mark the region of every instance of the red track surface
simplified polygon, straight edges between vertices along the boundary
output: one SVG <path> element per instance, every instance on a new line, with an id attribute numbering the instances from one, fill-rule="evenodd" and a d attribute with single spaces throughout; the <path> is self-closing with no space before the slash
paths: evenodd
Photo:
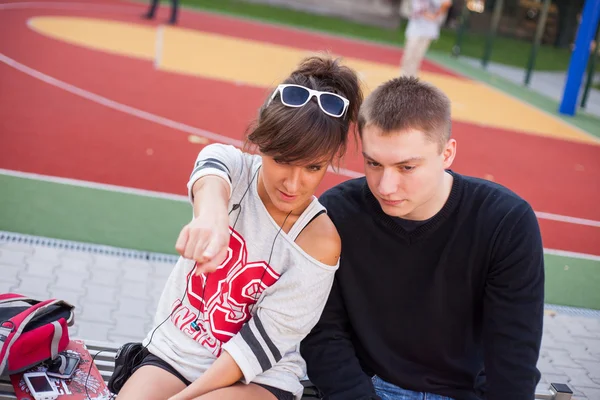
<path id="1" fill-rule="evenodd" d="M 186 133 L 159 125 L 92 102 L 36 79 L 0 62 L 0 168 L 58 176 L 172 193 L 184 194 L 186 179 L 200 146 L 191 144 Z M 144 23 L 138 18 L 145 6 L 114 2 L 104 4 L 127 4 L 128 13 L 69 11 L 45 9 L 3 10 L 0 14 L 0 52 L 22 64 L 55 78 L 104 97 L 169 119 L 241 140 L 245 128 L 266 96 L 265 89 L 158 71 L 147 61 L 109 54 L 74 46 L 42 36 L 29 29 L 26 24 L 28 17 L 44 15 L 77 15 Z M 597 203 L 600 196 L 600 147 L 557 140 L 459 122 L 454 122 L 454 134 L 459 143 L 457 159 L 453 168 L 459 172 L 480 177 L 493 176 L 494 180 L 509 187 L 530 202 L 536 211 L 600 220 L 600 208 Z M 360 43 L 219 16 L 182 10 L 181 26 L 313 50 L 328 49 L 338 54 L 397 65 L 401 55 L 399 50 L 381 46 Z M 600 255 L 600 230 L 594 227 L 540 220 L 545 247 Z M 362 160 L 353 151 L 347 158 L 345 167 L 362 172 Z M 347 178 L 328 173 L 320 191 Z M 424 69 L 454 75 L 441 67 L 426 62 Z"/>

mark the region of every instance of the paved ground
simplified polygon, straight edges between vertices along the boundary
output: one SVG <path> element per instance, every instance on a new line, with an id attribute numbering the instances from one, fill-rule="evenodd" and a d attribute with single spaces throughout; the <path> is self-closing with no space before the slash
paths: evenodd
<path id="1" fill-rule="evenodd" d="M 47 240 L 26 236 L 16 236 L 21 242 L 15 241 L 15 235 L 0 232 L 0 293 L 15 292 L 38 298 L 56 297 L 70 302 L 76 306 L 76 321 L 70 333 L 74 337 L 121 343 L 142 339 L 151 327 L 154 310 L 166 279 L 172 267 L 174 257 L 52 240 Z M 547 306 L 541 356 L 538 366 L 543 375 L 540 388 L 546 388 L 550 382 L 568 383 L 578 399 L 600 400 L 600 312 L 586 311 Z"/>
<path id="2" fill-rule="evenodd" d="M 560 102 L 562 98 L 566 79 L 566 72 L 533 71 L 530 83 L 530 88 L 534 91 Z M 525 67 L 520 68 L 494 63 L 489 63 L 487 70 L 517 84 L 523 84 L 525 73 Z M 600 118 L 600 90 L 590 89 L 585 111 Z M 463 56 L 459 58 L 471 65 L 481 67 L 481 60 Z M 581 86 L 579 103 L 583 94 L 586 76 L 583 77 Z M 600 74 L 596 74 L 595 81 L 600 80 Z"/>

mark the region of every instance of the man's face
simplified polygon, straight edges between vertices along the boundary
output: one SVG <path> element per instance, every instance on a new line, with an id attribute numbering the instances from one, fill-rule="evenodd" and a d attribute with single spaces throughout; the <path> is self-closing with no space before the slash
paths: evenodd
<path id="1" fill-rule="evenodd" d="M 446 169 L 450 167 L 455 156 L 456 142 L 450 138 L 440 153 L 439 143 L 427 140 L 423 132 L 415 129 L 395 132 L 386 132 L 385 136 L 379 127 L 367 125 L 363 130 L 362 137 L 362 144 L 365 166 L 365 173 L 369 188 L 379 202 L 384 212 L 390 216 L 413 220 L 423 220 L 429 218 L 438 211 L 438 201 L 444 189 L 443 182 Z"/>

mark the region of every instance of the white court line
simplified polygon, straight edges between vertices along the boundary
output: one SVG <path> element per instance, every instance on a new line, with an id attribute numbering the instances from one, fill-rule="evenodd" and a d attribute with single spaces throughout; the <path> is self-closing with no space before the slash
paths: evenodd
<path id="1" fill-rule="evenodd" d="M 159 69 L 161 64 L 163 52 L 164 40 L 164 27 L 161 25 L 157 27 L 156 33 L 155 54 L 154 65 L 155 69 Z"/>
<path id="2" fill-rule="evenodd" d="M 536 212 L 536 216 L 539 218 L 544 219 L 557 221 L 576 224 L 585 225 L 595 227 L 600 227 L 600 221 L 593 220 L 574 217 L 560 215 L 542 212 Z"/>
<path id="3" fill-rule="evenodd" d="M 123 104 L 91 92 L 52 77 L 18 62 L 0 52 L 0 61 L 32 77 L 73 94 L 115 110 L 161 125 L 187 133 L 210 139 L 214 141 L 242 148 L 244 143 L 241 140 L 235 139 L 188 125 L 148 112 Z M 361 173 L 343 168 L 335 170 L 329 167 L 328 171 L 334 173 L 351 178 L 355 178 L 363 176 Z"/>
<path id="4" fill-rule="evenodd" d="M 564 257 L 568 257 L 575 258 L 584 259 L 592 261 L 600 261 L 600 256 L 596 255 L 566 251 L 563 250 L 549 249 L 544 248 L 544 252 L 547 254 L 552 255 Z"/>
<path id="5" fill-rule="evenodd" d="M 116 192 L 156 198 L 180 201 L 188 201 L 187 197 L 183 195 L 178 195 L 161 192 L 131 188 L 115 185 L 98 183 L 74 179 L 58 177 L 40 174 L 3 169 L 0 168 L 0 175 L 4 175 L 27 179 L 36 180 L 82 187 Z M 600 221 L 578 218 L 543 212 L 536 212 L 536 216 L 540 219 L 545 219 L 558 221 L 566 223 L 596 227 L 600 227 Z"/>
<path id="6" fill-rule="evenodd" d="M 0 175 L 5 175 L 20 178 L 47 182 L 67 185 L 99 190 L 128 194 L 146 197 L 163 199 L 181 202 L 189 202 L 188 196 L 178 195 L 161 192 L 131 188 L 114 185 L 97 183 L 93 182 L 67 178 L 57 177 L 39 174 L 16 171 L 12 170 L 0 169 Z M 596 255 L 544 248 L 544 252 L 551 255 L 589 260 L 594 261 L 600 261 L 600 256 Z"/>
<path id="7" fill-rule="evenodd" d="M 189 201 L 188 197 L 183 195 L 179 195 L 162 192 L 125 187 L 121 186 L 67 178 L 10 170 L 0 168 L 0 175 L 3 175 L 32 180 L 37 180 L 51 183 L 55 183 L 86 188 L 109 191 L 120 193 L 129 194 L 147 197 L 185 202 Z"/>
<path id="8" fill-rule="evenodd" d="M 216 141 L 240 147 L 244 145 L 241 140 L 234 139 L 185 124 L 148 112 L 123 104 L 72 85 L 52 77 L 34 69 L 24 65 L 0 52 L 0 61 L 28 75 L 73 94 L 115 110 L 161 125 L 195 135 L 204 137 Z"/>

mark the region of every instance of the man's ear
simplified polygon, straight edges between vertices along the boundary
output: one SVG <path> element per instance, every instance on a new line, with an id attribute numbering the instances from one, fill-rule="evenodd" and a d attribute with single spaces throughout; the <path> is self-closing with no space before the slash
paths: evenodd
<path id="1" fill-rule="evenodd" d="M 446 143 L 442 152 L 443 159 L 444 169 L 449 169 L 453 162 L 456 155 L 457 145 L 457 143 L 455 139 L 451 138 Z"/>

